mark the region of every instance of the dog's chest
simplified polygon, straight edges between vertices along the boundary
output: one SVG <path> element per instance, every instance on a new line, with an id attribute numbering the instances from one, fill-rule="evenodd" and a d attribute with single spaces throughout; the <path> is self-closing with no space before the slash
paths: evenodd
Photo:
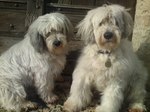
<path id="1" fill-rule="evenodd" d="M 99 91 L 103 91 L 109 83 L 113 76 L 112 75 L 110 72 L 110 70 L 104 70 L 96 74 L 95 75 L 93 79 L 93 86 L 99 90 Z"/>
<path id="2" fill-rule="evenodd" d="M 111 63 L 113 64 L 109 67 L 106 67 L 105 65 L 105 61 L 100 61 L 100 60 L 96 62 L 95 63 L 93 67 L 93 85 L 97 87 L 96 88 L 100 91 L 103 91 L 107 86 L 113 82 L 118 80 L 122 80 L 122 78 L 125 82 L 125 80 L 127 81 L 130 76 L 130 75 L 132 71 L 131 66 L 128 60 L 125 58 L 120 59 L 118 58 L 115 59 L 111 58 Z"/>
<path id="3" fill-rule="evenodd" d="M 57 75 L 59 73 L 63 70 L 65 65 L 66 61 L 65 57 L 58 57 L 60 58 L 50 59 L 49 59 L 48 63 L 49 67 L 49 71 L 52 73 Z"/>
<path id="4" fill-rule="evenodd" d="M 110 57 L 107 55 L 99 54 L 101 55 L 96 55 L 93 59 L 92 57 L 91 64 L 91 65 L 93 69 L 95 72 L 104 71 L 109 71 L 107 70 L 111 69 L 112 66 L 115 59 L 115 57 Z M 109 65 L 109 66 L 106 65 L 110 64 Z"/>
<path id="5" fill-rule="evenodd" d="M 43 75 L 48 75 L 46 74 L 51 75 L 55 75 L 60 74 L 60 73 L 63 69 L 65 65 L 66 61 L 66 60 L 65 56 L 59 57 L 47 57 L 49 56 L 45 57 L 43 56 L 39 58 L 35 61 L 35 59 L 33 63 L 32 62 L 32 67 L 31 67 L 33 72 L 36 73 Z"/>
<path id="6" fill-rule="evenodd" d="M 116 66 L 114 59 L 115 61 L 115 57 L 111 57 L 110 60 L 111 66 L 107 67 L 106 65 L 107 59 L 108 61 L 108 56 L 106 55 L 103 56 L 98 56 L 94 58 L 96 59 L 93 59 L 91 63 L 92 67 L 93 75 L 92 73 L 93 77 L 93 86 L 94 86 L 99 90 L 101 91 L 104 90 L 109 83 L 112 78 L 113 80 L 114 75 L 116 71 L 115 69 L 114 71 L 114 66 Z"/>

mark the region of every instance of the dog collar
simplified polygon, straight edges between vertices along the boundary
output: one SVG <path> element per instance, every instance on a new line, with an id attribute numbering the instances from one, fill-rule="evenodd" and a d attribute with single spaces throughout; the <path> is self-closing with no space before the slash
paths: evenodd
<path id="1" fill-rule="evenodd" d="M 110 55 L 112 53 L 108 51 L 106 51 L 98 50 L 97 53 L 100 54 L 98 53 L 102 54 L 106 54 Z"/>
<path id="2" fill-rule="evenodd" d="M 107 51 L 104 51 L 100 50 L 99 49 L 98 54 L 100 53 L 101 54 L 107 54 L 108 56 L 108 57 L 105 63 L 105 67 L 110 68 L 112 65 L 110 57 L 111 52 Z"/>

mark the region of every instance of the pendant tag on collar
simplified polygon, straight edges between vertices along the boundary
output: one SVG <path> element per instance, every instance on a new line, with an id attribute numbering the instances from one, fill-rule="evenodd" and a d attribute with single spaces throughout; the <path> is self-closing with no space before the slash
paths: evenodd
<path id="1" fill-rule="evenodd" d="M 101 54 L 107 54 L 108 56 L 108 57 L 105 63 L 105 67 L 110 68 L 112 65 L 110 57 L 111 52 L 107 51 L 104 51 L 100 50 L 96 53 Z"/>
<path id="2" fill-rule="evenodd" d="M 109 57 L 105 63 L 105 67 L 110 68 L 112 65 L 110 58 Z"/>

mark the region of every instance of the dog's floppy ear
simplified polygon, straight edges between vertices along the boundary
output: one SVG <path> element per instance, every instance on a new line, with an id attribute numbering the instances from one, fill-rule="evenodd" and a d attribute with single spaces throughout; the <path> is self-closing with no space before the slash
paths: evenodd
<path id="1" fill-rule="evenodd" d="M 35 31 L 30 32 L 29 36 L 30 34 L 30 40 L 31 44 L 36 51 L 41 53 L 42 52 L 45 50 L 46 46 L 44 40 L 44 38 L 38 33 L 39 32 L 35 30 Z"/>
<path id="2" fill-rule="evenodd" d="M 124 24 L 124 28 L 123 37 L 128 38 L 130 35 L 131 37 L 131 35 L 133 31 L 133 21 L 131 16 L 127 11 L 123 11 L 123 16 Z"/>
<path id="3" fill-rule="evenodd" d="M 89 11 L 87 15 L 85 17 L 77 26 L 78 31 L 77 32 L 77 36 L 81 37 L 81 39 L 84 39 L 82 40 L 86 43 L 84 44 L 94 43 L 95 41 L 93 29 L 93 25 L 91 19 L 92 19 L 92 15 L 93 15 L 91 11 Z"/>

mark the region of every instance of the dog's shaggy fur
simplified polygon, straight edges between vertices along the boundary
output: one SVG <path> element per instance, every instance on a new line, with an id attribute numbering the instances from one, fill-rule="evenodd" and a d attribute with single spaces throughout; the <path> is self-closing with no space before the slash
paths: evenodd
<path id="1" fill-rule="evenodd" d="M 130 112 L 143 112 L 145 109 L 144 102 L 145 92 L 146 94 L 145 87 L 147 73 L 145 69 L 133 51 L 131 43 L 127 38 L 131 35 L 133 28 L 133 22 L 131 17 L 124 7 L 117 5 L 105 5 L 94 9 L 88 12 L 84 19 L 79 23 L 78 28 L 78 33 L 83 39 L 86 44 L 79 59 L 76 67 L 73 73 L 73 81 L 71 86 L 70 95 L 66 102 L 64 104 L 64 110 L 71 112 L 79 111 L 90 103 L 92 95 L 91 88 L 94 87 L 102 94 L 101 103 L 96 109 L 96 112 L 118 112 L 121 107 L 123 100 L 128 98 L 131 102 L 130 103 Z M 124 97 L 127 95 L 124 93 L 128 93 L 128 97 Z M 126 91 L 130 90 L 130 92 Z"/>
<path id="2" fill-rule="evenodd" d="M 0 60 L 0 106 L 3 107 L 8 110 L 15 110 L 19 112 L 27 96 L 27 92 L 26 91 L 29 86 L 34 86 L 37 90 L 39 96 L 47 103 L 53 103 L 58 97 L 53 93 L 54 85 L 54 80 L 62 71 L 64 67 L 66 62 L 67 44 L 67 39 L 71 37 L 73 33 L 73 29 L 72 25 L 67 17 L 62 14 L 58 13 L 50 13 L 52 14 L 48 14 L 38 17 L 29 28 L 25 37 L 22 41 L 18 43 L 11 47 L 11 48 L 1 55 Z"/>

